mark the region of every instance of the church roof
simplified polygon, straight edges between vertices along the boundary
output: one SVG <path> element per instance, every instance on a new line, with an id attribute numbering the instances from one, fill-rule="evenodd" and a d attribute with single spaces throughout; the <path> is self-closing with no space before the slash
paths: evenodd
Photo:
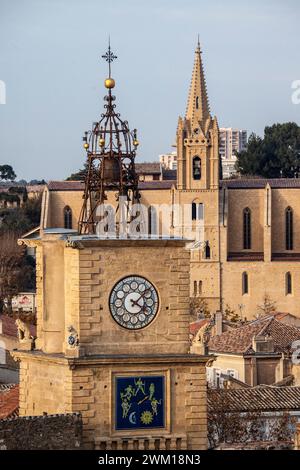
<path id="1" fill-rule="evenodd" d="M 238 179 L 226 180 L 222 180 L 220 183 L 221 187 L 231 189 L 264 189 L 268 183 L 271 188 L 278 189 L 283 188 L 281 189 L 288 188 L 300 188 L 300 179 L 296 178 L 240 178 Z"/>
<path id="2" fill-rule="evenodd" d="M 260 335 L 269 336 L 274 340 L 274 353 L 287 353 L 291 350 L 291 346 L 293 342 L 300 339 L 300 330 L 293 326 L 288 325 L 274 319 L 272 315 L 261 318 L 239 328 L 222 333 L 211 338 L 209 342 L 209 351 L 215 353 L 243 354 L 244 355 L 251 354 L 254 352 L 252 348 L 252 342 L 253 338 Z"/>
<path id="3" fill-rule="evenodd" d="M 48 186 L 49 191 L 84 191 L 84 181 L 49 181 Z M 174 180 L 170 179 L 170 180 L 153 181 L 139 182 L 139 189 L 144 190 L 153 190 L 157 189 L 158 190 L 169 189 L 175 184 L 176 184 Z"/>

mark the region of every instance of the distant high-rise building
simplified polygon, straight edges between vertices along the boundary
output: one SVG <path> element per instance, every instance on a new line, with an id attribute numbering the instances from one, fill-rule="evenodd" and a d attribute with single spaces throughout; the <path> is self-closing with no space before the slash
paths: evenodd
<path id="1" fill-rule="evenodd" d="M 228 178 L 236 173 L 235 165 L 236 161 L 236 157 L 235 153 L 244 150 L 247 144 L 247 131 L 238 129 L 228 128 L 220 128 L 219 149 L 220 155 L 222 162 L 223 178 Z"/>
<path id="2" fill-rule="evenodd" d="M 159 155 L 159 159 L 161 164 L 164 169 L 175 170 L 177 169 L 177 152 L 175 151 L 170 153 Z"/>

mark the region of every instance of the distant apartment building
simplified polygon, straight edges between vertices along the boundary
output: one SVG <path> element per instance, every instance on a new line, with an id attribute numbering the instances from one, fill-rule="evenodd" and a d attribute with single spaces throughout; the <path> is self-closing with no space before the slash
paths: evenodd
<path id="1" fill-rule="evenodd" d="M 247 144 L 247 131 L 238 129 L 228 128 L 220 128 L 220 133 L 219 150 L 222 163 L 223 179 L 228 178 L 236 173 L 235 165 L 236 159 L 235 153 L 244 150 Z"/>
<path id="2" fill-rule="evenodd" d="M 177 151 L 176 153 L 175 151 L 170 153 L 159 155 L 159 159 L 161 164 L 164 169 L 175 170 L 177 170 Z"/>

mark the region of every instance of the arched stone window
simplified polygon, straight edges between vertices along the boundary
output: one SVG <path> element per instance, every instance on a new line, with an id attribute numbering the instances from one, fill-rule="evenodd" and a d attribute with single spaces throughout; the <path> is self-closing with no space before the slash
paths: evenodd
<path id="1" fill-rule="evenodd" d="M 201 160 L 199 156 L 194 156 L 193 159 L 193 179 L 196 180 L 200 180 L 201 178 Z"/>
<path id="2" fill-rule="evenodd" d="M 249 287 L 248 274 L 245 272 L 243 272 L 242 277 L 242 295 L 248 294 L 249 292 Z"/>
<path id="3" fill-rule="evenodd" d="M 202 203 L 192 202 L 192 220 L 203 220 L 204 216 L 204 208 Z"/>
<path id="4" fill-rule="evenodd" d="M 243 248 L 246 249 L 251 249 L 251 211 L 248 207 L 243 210 Z"/>
<path id="5" fill-rule="evenodd" d="M 286 295 L 291 294 L 292 294 L 292 276 L 290 272 L 287 272 L 285 275 L 285 287 Z"/>
<path id="6" fill-rule="evenodd" d="M 64 209 L 64 228 L 68 229 L 72 229 L 72 211 L 70 207 L 68 206 L 67 205 Z"/>
<path id="7" fill-rule="evenodd" d="M 293 211 L 291 207 L 287 207 L 286 211 L 285 212 L 285 226 L 286 244 L 286 250 L 293 250 Z"/>
<path id="8" fill-rule="evenodd" d="M 197 95 L 196 100 L 196 109 L 199 109 L 199 98 Z"/>
<path id="9" fill-rule="evenodd" d="M 211 251 L 210 246 L 208 241 L 206 241 L 204 249 L 205 257 L 205 259 L 210 259 L 211 255 Z"/>

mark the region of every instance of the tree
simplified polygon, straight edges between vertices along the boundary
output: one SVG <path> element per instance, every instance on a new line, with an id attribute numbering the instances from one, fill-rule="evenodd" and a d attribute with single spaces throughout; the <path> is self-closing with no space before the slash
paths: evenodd
<path id="1" fill-rule="evenodd" d="M 18 237 L 22 236 L 26 232 L 39 225 L 40 221 L 41 197 L 34 199 L 29 199 L 20 207 L 7 208 L 0 210 L 0 218 L 1 222 L 0 227 L 0 233 L 4 233 L 7 231 L 12 232 Z"/>
<path id="2" fill-rule="evenodd" d="M 240 317 L 238 313 L 229 306 L 227 303 L 224 312 L 224 319 L 232 322 L 236 322 L 240 321 Z"/>
<path id="3" fill-rule="evenodd" d="M 8 180 L 13 181 L 16 177 L 16 175 L 11 165 L 7 165 L 0 165 L 0 179 L 3 180 Z"/>
<path id="4" fill-rule="evenodd" d="M 194 296 L 190 300 L 190 312 L 193 318 L 195 319 L 206 318 L 210 318 L 211 316 L 206 300 L 202 298 Z"/>
<path id="5" fill-rule="evenodd" d="M 12 297 L 18 293 L 22 282 L 21 275 L 24 253 L 25 249 L 17 244 L 17 236 L 12 232 L 8 231 L 0 235 L 0 312 L 3 310 L 4 300 L 7 300 L 10 306 Z"/>
<path id="6" fill-rule="evenodd" d="M 230 397 L 230 390 L 224 389 L 208 389 L 207 393 L 208 397 L 208 438 L 211 448 L 217 447 L 220 443 L 235 443 L 235 444 L 264 441 L 276 444 L 281 443 L 286 443 L 287 447 L 291 446 L 295 431 L 296 418 L 286 413 L 277 417 L 270 417 L 264 416 L 260 410 L 256 411 L 249 411 L 242 414 L 237 411 L 230 411 L 232 403 L 232 397 Z"/>
<path id="7" fill-rule="evenodd" d="M 72 173 L 67 179 L 66 177 L 66 181 L 84 181 L 85 179 L 88 168 L 88 164 L 86 162 L 84 165 L 84 168 L 75 173 Z"/>
<path id="8" fill-rule="evenodd" d="M 272 300 L 268 293 L 265 293 L 264 297 L 263 298 L 263 303 L 259 305 L 257 305 L 258 311 L 257 316 L 260 317 L 264 315 L 270 315 L 276 313 L 276 302 Z"/>
<path id="9" fill-rule="evenodd" d="M 300 169 L 300 127 L 295 123 L 289 122 L 281 124 L 275 124 L 269 127 L 265 127 L 264 132 L 264 137 L 262 138 L 254 134 L 250 135 L 246 149 L 236 154 L 237 158 L 236 166 L 238 171 L 244 175 L 255 175 L 270 178 L 283 177 L 292 178 L 299 175 Z"/>

